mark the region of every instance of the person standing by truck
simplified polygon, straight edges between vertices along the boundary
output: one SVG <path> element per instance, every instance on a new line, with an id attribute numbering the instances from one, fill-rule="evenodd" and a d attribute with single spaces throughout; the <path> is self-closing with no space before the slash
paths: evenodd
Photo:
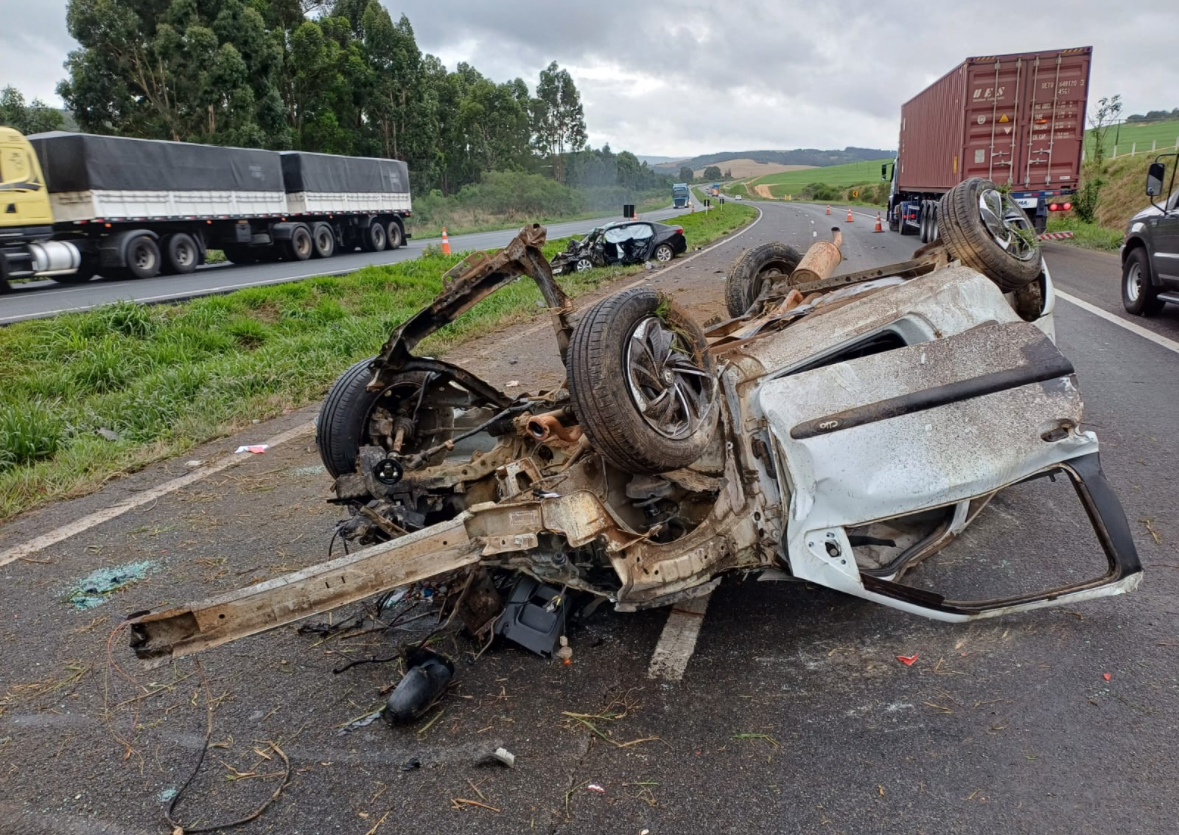
<path id="1" fill-rule="evenodd" d="M 1070 210 L 1079 179 L 1092 47 L 969 58 L 902 105 L 897 159 L 882 167 L 882 179 L 891 180 L 888 214 L 889 229 L 905 235 L 918 234 L 924 244 L 937 238 L 938 200 L 956 184 L 975 177 L 990 181 L 1005 190 L 1026 215 L 1037 233 L 1044 232 L 1050 212 Z"/>

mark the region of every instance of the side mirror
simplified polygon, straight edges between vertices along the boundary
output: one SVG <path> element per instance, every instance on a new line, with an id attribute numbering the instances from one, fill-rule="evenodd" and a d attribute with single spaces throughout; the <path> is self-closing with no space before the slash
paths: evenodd
<path id="1" fill-rule="evenodd" d="M 881 181 L 888 181 L 888 164 L 886 163 L 881 165 Z"/>
<path id="2" fill-rule="evenodd" d="M 1155 197 L 1161 194 L 1163 189 L 1163 182 L 1166 172 L 1165 164 L 1158 162 L 1154 162 L 1149 166 L 1146 185 L 1146 193 L 1148 196 Z"/>

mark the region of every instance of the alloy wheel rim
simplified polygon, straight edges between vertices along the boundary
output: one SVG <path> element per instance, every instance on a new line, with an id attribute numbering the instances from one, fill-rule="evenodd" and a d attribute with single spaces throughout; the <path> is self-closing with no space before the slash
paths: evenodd
<path id="1" fill-rule="evenodd" d="M 658 261 L 665 263 L 671 260 L 672 254 L 670 248 L 661 245 L 656 252 L 656 257 Z"/>
<path id="2" fill-rule="evenodd" d="M 1141 269 L 1137 263 L 1131 265 L 1126 277 L 1125 288 L 1127 296 L 1130 302 L 1137 302 L 1141 289 Z"/>
<path id="3" fill-rule="evenodd" d="M 1035 242 L 1035 232 L 1033 226 L 1022 209 L 1009 194 L 1005 194 L 996 189 L 988 188 L 980 191 L 978 200 L 979 214 L 985 228 L 992 239 L 998 246 L 1020 261 L 1030 261 L 1039 257 L 1039 249 Z"/>
<path id="4" fill-rule="evenodd" d="M 633 399 L 643 420 L 659 435 L 672 440 L 683 440 L 694 434 L 703 424 L 709 413 L 716 386 L 714 378 L 697 366 L 683 346 L 682 337 L 670 329 L 662 319 L 656 316 L 648 316 L 635 325 L 628 340 L 626 359 L 627 382 Z"/>

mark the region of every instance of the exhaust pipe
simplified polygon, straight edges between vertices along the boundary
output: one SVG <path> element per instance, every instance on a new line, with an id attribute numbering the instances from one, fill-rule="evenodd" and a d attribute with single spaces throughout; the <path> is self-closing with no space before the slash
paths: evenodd
<path id="1" fill-rule="evenodd" d="M 565 442 L 574 443 L 581 439 L 583 433 L 580 426 L 568 427 L 564 426 L 554 414 L 542 414 L 529 419 L 526 425 L 527 433 L 536 440 L 542 442 L 548 441 L 554 437 Z"/>

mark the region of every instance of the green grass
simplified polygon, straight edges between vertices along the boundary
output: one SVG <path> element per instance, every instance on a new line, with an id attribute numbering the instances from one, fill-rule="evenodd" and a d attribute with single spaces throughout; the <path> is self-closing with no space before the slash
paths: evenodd
<path id="1" fill-rule="evenodd" d="M 441 276 L 462 257 L 432 255 L 387 266 L 370 266 L 352 274 L 247 289 L 175 305 L 145 306 L 123 302 L 86 312 L 14 324 L 0 330 L 0 522 L 42 503 L 96 488 L 112 476 L 135 469 L 260 420 L 318 400 L 337 375 L 352 362 L 374 354 L 395 326 L 434 298 L 441 287 Z M 510 283 L 422 344 L 419 352 L 439 357 L 470 337 L 537 316 L 541 296 L 532 281 Z M 728 205 L 724 210 L 678 217 L 691 249 L 707 244 L 748 221 L 755 209 Z M 576 297 L 617 276 L 642 270 L 642 266 L 596 270 L 560 278 L 565 291 Z M 549 258 L 566 244 L 559 239 L 545 246 Z"/>
<path id="2" fill-rule="evenodd" d="M 1075 234 L 1070 241 L 1073 245 L 1088 249 L 1110 252 L 1116 252 L 1120 249 L 1124 237 L 1121 229 L 1115 229 L 1091 223 L 1086 223 L 1073 216 L 1051 217 L 1046 230 L 1050 232 L 1071 231 Z"/>
<path id="3" fill-rule="evenodd" d="M 1118 157 L 1130 154 L 1135 144 L 1138 157 L 1149 153 L 1153 143 L 1157 143 L 1157 152 L 1174 152 L 1179 138 L 1179 120 L 1150 123 L 1128 123 L 1111 129 L 1106 133 L 1103 145 L 1107 154 L 1112 154 L 1116 141 Z M 1096 144 L 1093 130 L 1088 130 L 1085 139 L 1085 152 L 1087 160 L 1092 160 Z"/>
<path id="4" fill-rule="evenodd" d="M 834 166 L 816 168 L 772 174 L 757 179 L 753 184 L 791 186 L 800 190 L 807 185 L 817 183 L 840 187 L 850 186 L 859 184 L 880 182 L 881 164 L 892 163 L 891 158 L 873 161 L 866 161 Z M 771 192 L 778 196 L 776 189 L 771 188 Z"/>

